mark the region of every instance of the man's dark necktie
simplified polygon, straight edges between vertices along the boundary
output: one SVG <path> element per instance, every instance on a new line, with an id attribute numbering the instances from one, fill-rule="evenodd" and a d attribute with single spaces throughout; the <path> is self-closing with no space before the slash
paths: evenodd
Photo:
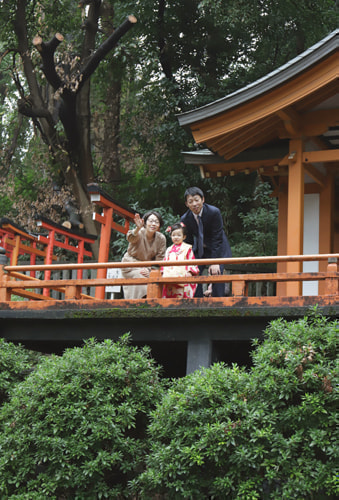
<path id="1" fill-rule="evenodd" d="M 198 216 L 198 243 L 197 248 L 198 252 L 197 257 L 200 258 L 202 257 L 204 252 L 203 245 L 203 225 L 202 221 L 201 216 Z"/>

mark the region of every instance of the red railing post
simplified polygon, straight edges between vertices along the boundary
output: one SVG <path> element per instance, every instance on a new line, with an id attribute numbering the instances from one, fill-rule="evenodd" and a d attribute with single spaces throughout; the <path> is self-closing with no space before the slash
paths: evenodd
<path id="1" fill-rule="evenodd" d="M 81 297 L 81 287 L 77 285 L 69 285 L 65 287 L 65 300 L 79 300 Z"/>
<path id="2" fill-rule="evenodd" d="M 246 282 L 244 281 L 233 281 L 232 284 L 232 295 L 235 296 L 245 296 L 246 294 Z"/>
<path id="3" fill-rule="evenodd" d="M 162 294 L 162 287 L 163 287 L 162 283 L 149 283 L 147 289 L 147 299 L 152 298 L 161 298 Z M 161 274 L 160 269 L 152 269 L 150 273 L 150 279 L 159 278 L 161 277 Z"/>
<path id="4" fill-rule="evenodd" d="M 338 278 L 334 277 L 330 277 L 325 279 L 325 291 L 326 295 L 338 295 L 339 291 L 339 282 Z M 327 272 L 330 273 L 335 273 L 338 271 L 337 258 L 329 258 L 328 261 Z"/>
<path id="5" fill-rule="evenodd" d="M 0 248 L 0 301 L 10 301 L 12 295 L 8 292 L 8 288 L 4 285 L 6 284 L 8 280 L 8 276 L 5 272 L 4 266 L 7 265 L 8 261 L 5 248 L 1 247 Z"/>
<path id="6" fill-rule="evenodd" d="M 11 299 L 11 293 L 9 292 L 7 287 L 5 286 L 8 280 L 8 275 L 5 273 L 3 265 L 0 265 L 0 302 L 6 301 L 10 301 Z"/>

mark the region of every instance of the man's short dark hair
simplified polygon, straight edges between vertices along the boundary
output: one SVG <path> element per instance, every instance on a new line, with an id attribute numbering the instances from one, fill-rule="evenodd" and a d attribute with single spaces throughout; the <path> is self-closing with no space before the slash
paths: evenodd
<path id="1" fill-rule="evenodd" d="M 186 201 L 188 196 L 195 196 L 197 195 L 201 197 L 202 198 L 204 198 L 204 194 L 202 190 L 200 188 L 196 187 L 190 187 L 186 189 L 184 196 L 185 201 Z"/>

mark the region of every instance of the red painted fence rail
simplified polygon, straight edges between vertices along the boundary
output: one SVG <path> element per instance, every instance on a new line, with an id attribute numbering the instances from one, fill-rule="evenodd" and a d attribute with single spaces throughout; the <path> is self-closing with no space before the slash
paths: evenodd
<path id="1" fill-rule="evenodd" d="M 303 282 L 310 281 L 325 282 L 322 294 L 314 297 L 314 301 L 330 305 L 338 305 L 339 285 L 339 275 L 337 265 L 339 254 L 320 254 L 312 255 L 250 257 L 221 259 L 197 259 L 193 261 L 179 261 L 175 262 L 151 261 L 121 263 L 123 262 L 112 262 L 98 263 L 94 262 L 66 264 L 36 265 L 30 265 L 0 266 L 0 302 L 15 302 L 18 296 L 29 301 L 33 309 L 35 301 L 43 301 L 47 304 L 57 300 L 45 291 L 57 290 L 63 297 L 59 300 L 98 301 L 95 297 L 83 292 L 84 288 L 130 285 L 148 284 L 147 297 L 137 302 L 147 301 L 154 299 L 161 305 L 165 307 L 178 299 L 161 299 L 163 284 L 174 283 L 182 283 L 182 277 L 162 278 L 159 267 L 170 265 L 204 264 L 208 266 L 212 264 L 224 264 L 230 269 L 232 265 L 242 265 L 290 262 L 328 261 L 327 270 L 323 272 L 291 272 L 279 273 L 275 272 L 246 274 L 226 274 L 215 276 L 198 276 L 185 278 L 185 282 L 209 284 L 218 282 L 231 283 L 232 296 L 221 298 L 210 298 L 201 300 L 218 301 L 226 306 L 240 299 L 247 299 L 250 304 L 278 304 L 286 301 L 286 297 L 248 297 L 248 285 L 252 282 Z M 66 279 L 40 279 L 32 277 L 32 273 L 39 271 L 49 276 L 51 271 L 94 270 L 103 270 L 127 267 L 153 267 L 149 278 L 138 279 L 108 278 Z M 302 304 L 302 297 L 293 297 L 294 305 Z M 122 298 L 117 299 L 105 299 L 115 301 L 133 303 Z M 186 301 L 195 301 L 200 299 L 182 299 Z"/>

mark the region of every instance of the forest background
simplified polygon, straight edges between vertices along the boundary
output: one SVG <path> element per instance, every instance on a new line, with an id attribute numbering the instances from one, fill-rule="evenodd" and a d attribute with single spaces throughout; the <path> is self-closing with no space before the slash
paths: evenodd
<path id="1" fill-rule="evenodd" d="M 186 187 L 196 185 L 202 188 L 207 202 L 220 207 L 234 255 L 274 255 L 276 251 L 277 200 L 270 197 L 271 186 L 256 175 L 202 179 L 196 166 L 185 165 L 181 152 L 196 149 L 192 136 L 178 125 L 177 115 L 223 97 L 258 79 L 287 62 L 338 27 L 338 0 L 144 0 L 140 1 L 92 0 L 0 0 L 0 136 L 0 217 L 7 217 L 29 230 L 36 232 L 35 218 L 39 213 L 60 224 L 71 217 L 82 222 L 87 233 L 98 234 L 98 229 L 92 219 L 93 208 L 87 194 L 87 184 L 96 183 L 118 202 L 141 212 L 158 207 L 168 224 L 178 219 L 185 209 L 183 195 Z M 112 260 L 119 260 L 126 244 L 120 234 L 112 237 Z"/>

